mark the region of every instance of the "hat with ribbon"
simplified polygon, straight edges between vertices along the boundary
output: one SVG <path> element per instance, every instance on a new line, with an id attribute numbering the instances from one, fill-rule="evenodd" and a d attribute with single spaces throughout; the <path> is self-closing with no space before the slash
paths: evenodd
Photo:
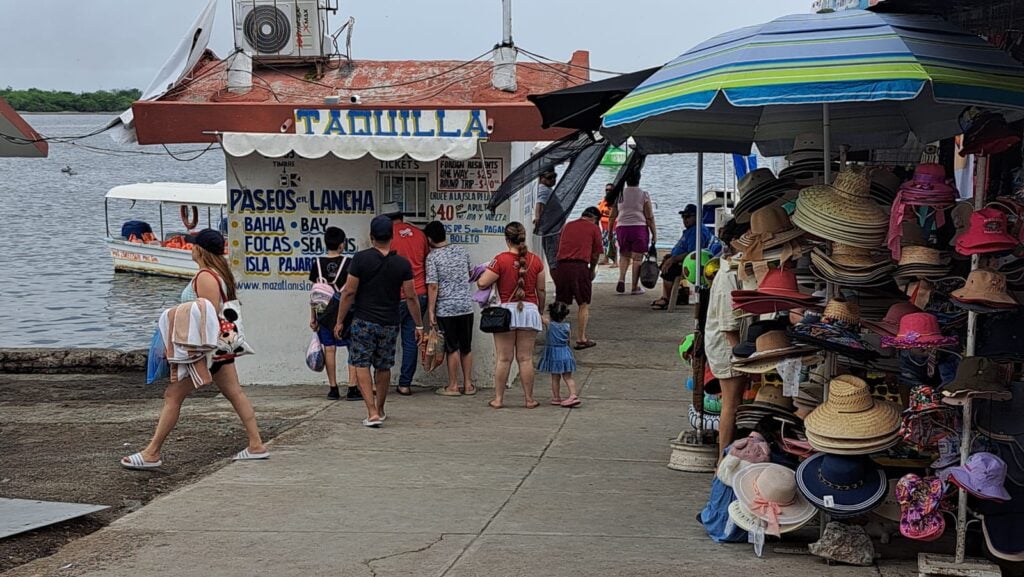
<path id="1" fill-rule="evenodd" d="M 932 541 L 938 539 L 945 530 L 945 521 L 939 507 L 945 492 L 943 482 L 937 477 L 928 477 L 922 478 L 915 474 L 907 474 L 898 481 L 895 488 L 895 493 L 900 505 L 900 533 L 907 538 L 924 541 Z"/>
<path id="2" fill-rule="evenodd" d="M 792 219 L 793 223 L 810 234 L 828 240 L 871 249 L 882 247 L 888 227 L 888 216 L 872 199 L 870 193 L 870 179 L 860 172 L 850 170 L 837 174 L 833 184 L 812 186 L 800 191 Z"/>
<path id="3" fill-rule="evenodd" d="M 862 325 L 869 330 L 881 336 L 895 336 L 898 332 L 900 319 L 908 314 L 922 312 L 920 308 L 909 302 L 899 302 L 891 305 L 885 316 L 882 320 L 878 321 L 863 320 Z"/>
<path id="4" fill-rule="evenodd" d="M 901 185 L 892 204 L 889 220 L 889 231 L 887 237 L 887 245 L 890 249 L 894 259 L 901 259 L 901 237 L 904 230 L 901 225 L 914 213 L 914 209 L 924 207 L 934 210 L 936 227 L 942 227 L 945 223 L 945 210 L 953 206 L 958 201 L 958 193 L 955 187 L 950 185 L 947 181 L 945 169 L 942 165 L 934 163 L 922 163 L 916 168 L 912 179 Z"/>
<path id="5" fill-rule="evenodd" d="M 746 464 L 770 462 L 771 450 L 766 439 L 759 433 L 755 431 L 744 437 L 733 442 L 728 453 L 719 464 L 717 471 L 717 476 L 726 486 L 732 486 L 735 475 Z"/>
<path id="6" fill-rule="evenodd" d="M 775 330 L 764 333 L 755 340 L 755 352 L 746 358 L 733 360 L 733 368 L 738 372 L 753 374 L 762 374 L 775 371 L 779 363 L 785 359 L 798 358 L 809 364 L 816 359 L 815 354 L 816 348 L 808 346 L 800 346 L 793 344 L 785 330 Z"/>
<path id="7" fill-rule="evenodd" d="M 758 209 L 752 213 L 750 220 L 750 230 L 731 243 L 732 247 L 738 251 L 742 252 L 742 260 L 752 260 L 756 261 L 765 260 L 763 254 L 765 250 L 785 245 L 797 239 L 805 232 L 793 226 L 787 213 L 781 206 L 773 205 Z M 783 261 L 790 259 L 783 257 Z"/>
<path id="8" fill-rule="evenodd" d="M 951 293 L 951 298 L 954 303 L 969 309 L 971 304 L 1000 309 L 1015 308 L 1019 304 L 1007 293 L 1006 277 L 999 272 L 983 269 L 978 269 L 971 272 L 964 287 Z"/>
<path id="9" fill-rule="evenodd" d="M 895 336 L 882 336 L 881 341 L 882 347 L 887 348 L 907 349 L 924 348 L 936 348 L 955 345 L 959 342 L 957 336 L 942 336 L 938 321 L 935 315 L 925 312 L 907 314 L 900 319 L 899 330 Z"/>
<path id="10" fill-rule="evenodd" d="M 1007 466 L 1005 462 L 994 454 L 986 452 L 979 452 L 971 455 L 963 465 L 952 467 L 941 472 L 948 481 L 977 498 L 989 500 L 1008 501 L 1011 497 L 1004 487 L 1006 479 Z"/>
<path id="11" fill-rule="evenodd" d="M 733 488 L 740 503 L 751 513 L 766 524 L 765 533 L 779 537 L 783 526 L 800 525 L 810 520 L 817 512 L 798 490 L 794 472 L 784 466 L 772 463 L 759 463 L 749 465 L 740 470 L 734 479 Z"/>
<path id="12" fill-rule="evenodd" d="M 887 494 L 888 486 L 884 471 L 868 458 L 860 456 L 846 456 L 823 453 L 819 453 L 803 461 L 797 470 L 796 477 L 799 492 L 815 507 L 837 518 L 850 518 L 866 513 L 880 504 Z"/>
<path id="13" fill-rule="evenodd" d="M 813 444 L 812 434 L 826 441 L 865 441 L 859 444 L 865 451 L 876 449 L 875 444 L 878 440 L 896 433 L 901 425 L 900 409 L 893 403 L 872 398 L 868 385 L 863 379 L 850 375 L 841 375 L 831 379 L 826 400 L 809 414 L 805 420 L 805 427 Z M 850 443 L 851 448 L 856 448 L 858 443 Z"/>
<path id="14" fill-rule="evenodd" d="M 985 208 L 975 211 L 971 216 L 967 228 L 957 239 L 955 245 L 957 254 L 969 255 L 1008 251 L 1018 246 L 1018 239 L 1008 232 L 1007 215 L 1003 212 L 994 208 Z"/>

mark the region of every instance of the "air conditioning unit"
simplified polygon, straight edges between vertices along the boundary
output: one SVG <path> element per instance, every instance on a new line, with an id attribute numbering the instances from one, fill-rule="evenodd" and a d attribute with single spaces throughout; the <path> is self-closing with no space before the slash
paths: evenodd
<path id="1" fill-rule="evenodd" d="M 283 61 L 328 57 L 331 51 L 324 39 L 324 33 L 327 29 L 326 12 L 321 5 L 322 0 L 235 0 L 234 9 L 235 47 L 247 52 L 255 59 Z"/>

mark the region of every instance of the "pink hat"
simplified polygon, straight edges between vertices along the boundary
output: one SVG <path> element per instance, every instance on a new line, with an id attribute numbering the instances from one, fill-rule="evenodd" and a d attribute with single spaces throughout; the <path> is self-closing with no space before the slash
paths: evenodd
<path id="1" fill-rule="evenodd" d="M 729 448 L 728 453 L 722 460 L 717 470 L 717 477 L 724 484 L 731 487 L 736 476 L 741 469 L 748 464 L 765 463 L 770 461 L 771 450 L 767 441 L 760 433 L 751 432 L 749 436 L 735 441 Z"/>
<path id="2" fill-rule="evenodd" d="M 895 336 L 899 329 L 899 322 L 906 315 L 918 312 L 922 312 L 920 308 L 909 302 L 899 302 L 892 305 L 888 310 L 884 318 L 880 321 L 876 321 L 862 320 L 861 323 L 864 327 L 881 336 Z"/>
<path id="3" fill-rule="evenodd" d="M 935 348 L 958 344 L 958 339 L 954 336 L 946 337 L 942 336 L 937 318 L 933 314 L 924 312 L 906 314 L 900 320 L 898 334 L 893 337 L 885 336 L 881 337 L 881 346 L 888 348 L 906 349 L 923 348 Z"/>
<path id="4" fill-rule="evenodd" d="M 905 182 L 900 186 L 900 190 L 906 190 L 918 193 L 932 193 L 938 195 L 945 195 L 954 194 L 954 202 L 955 200 L 956 189 L 947 182 L 946 173 L 945 169 L 941 164 L 931 163 L 924 163 L 918 165 L 911 180 Z"/>
<path id="5" fill-rule="evenodd" d="M 972 214 L 966 231 L 956 239 L 956 251 L 963 255 L 969 255 L 1010 250 L 1017 246 L 1018 240 L 1008 232 L 1007 217 L 1005 213 L 993 208 L 985 208 L 976 211 Z"/>

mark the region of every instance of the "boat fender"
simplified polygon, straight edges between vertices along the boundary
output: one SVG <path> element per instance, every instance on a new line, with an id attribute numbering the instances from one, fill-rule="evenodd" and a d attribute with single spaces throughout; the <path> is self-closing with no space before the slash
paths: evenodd
<path id="1" fill-rule="evenodd" d="M 180 208 L 180 215 L 182 222 L 187 229 L 190 230 L 197 226 L 199 219 L 199 214 L 198 207 L 194 205 L 182 205 Z"/>

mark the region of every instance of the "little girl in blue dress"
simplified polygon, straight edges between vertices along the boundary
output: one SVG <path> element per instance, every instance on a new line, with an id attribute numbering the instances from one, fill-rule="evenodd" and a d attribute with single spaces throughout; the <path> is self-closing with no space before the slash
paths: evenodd
<path id="1" fill-rule="evenodd" d="M 570 312 L 569 308 L 565 303 L 555 302 L 548 306 L 549 319 L 543 319 L 546 329 L 546 336 L 545 347 L 539 358 L 537 371 L 551 373 L 552 400 L 551 404 L 569 408 L 578 406 L 582 403 L 578 396 L 577 386 L 572 374 L 576 369 L 576 364 L 572 350 L 569 345 L 571 329 L 569 323 L 565 321 Z M 560 390 L 560 380 L 565 382 L 568 388 L 570 396 L 562 400 Z"/>

